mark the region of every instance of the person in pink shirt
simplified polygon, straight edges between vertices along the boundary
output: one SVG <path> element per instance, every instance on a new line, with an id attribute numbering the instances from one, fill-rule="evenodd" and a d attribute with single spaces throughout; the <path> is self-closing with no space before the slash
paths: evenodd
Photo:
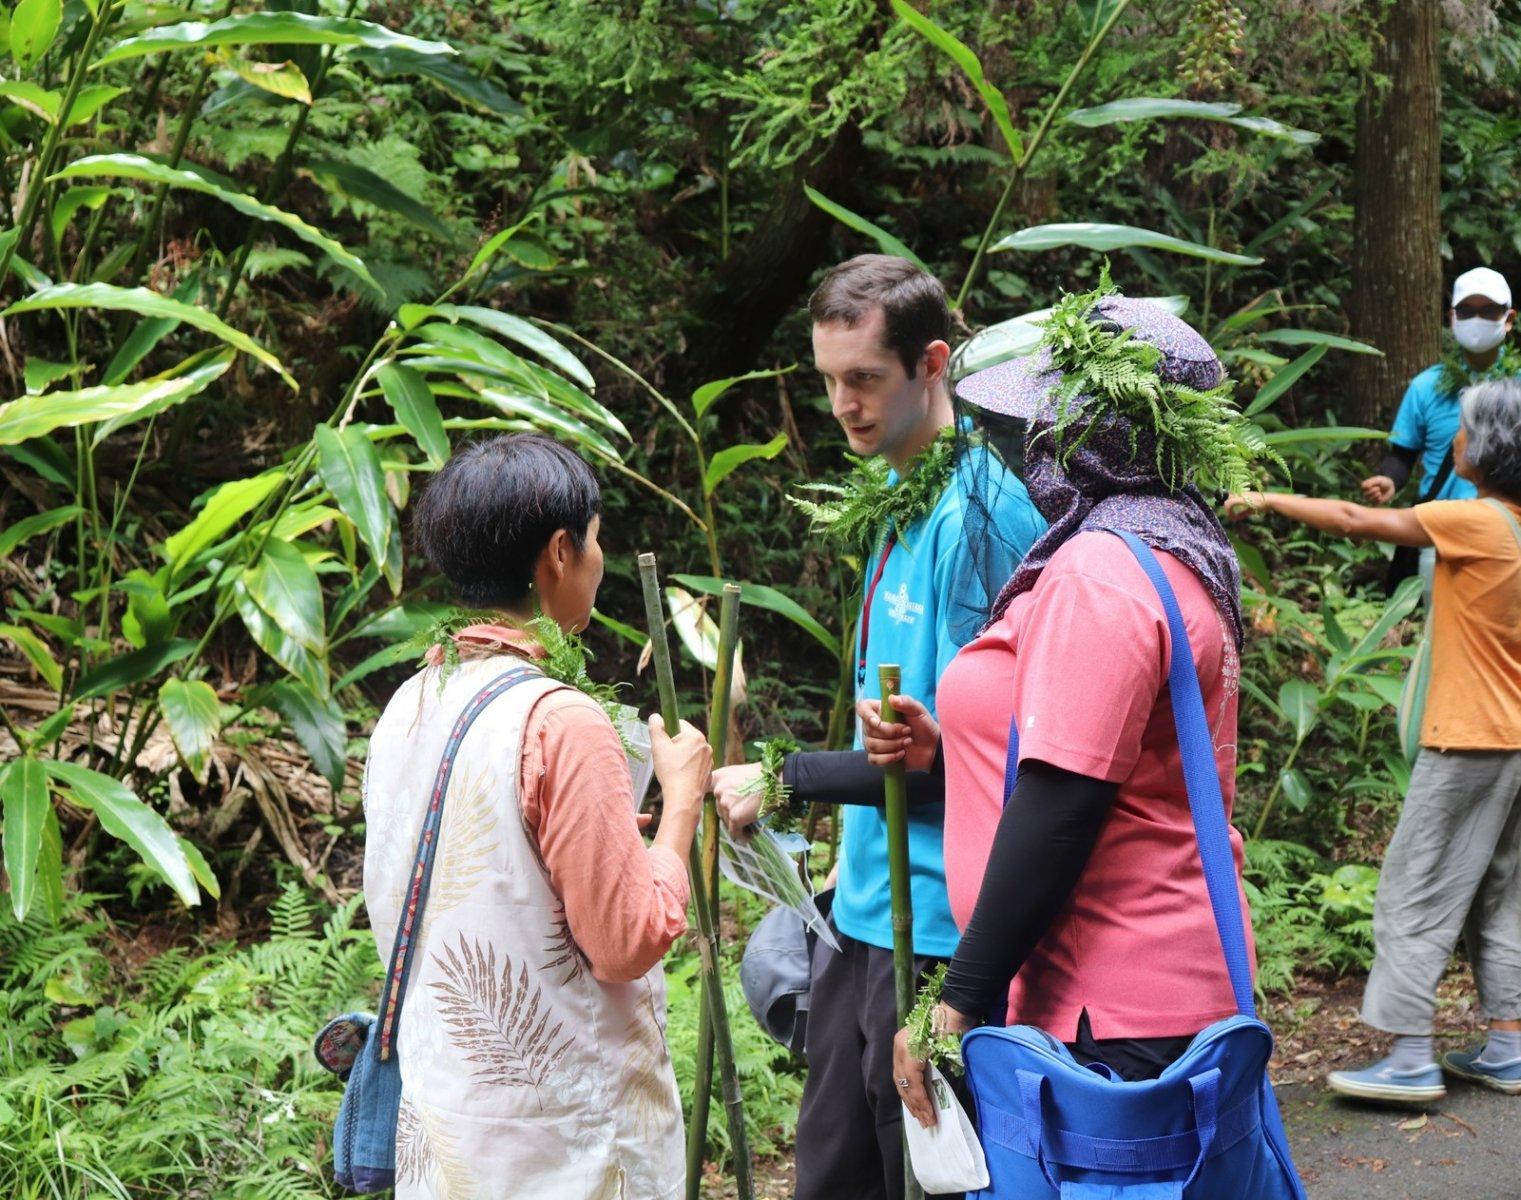
<path id="1" fill-rule="evenodd" d="M 984 631 L 961 651 L 939 681 L 938 724 L 912 697 L 894 697 L 901 724 L 885 725 L 874 705 L 860 709 L 873 761 L 944 771 L 946 786 L 946 869 L 952 908 L 964 934 L 946 976 L 934 1021 L 941 1032 L 960 1033 L 986 1021 L 1036 1025 L 1068 1045 L 1081 1063 L 1103 1063 L 1124 1080 L 1154 1079 L 1208 1025 L 1237 1012 L 1196 845 L 1167 688 L 1172 642 L 1158 593 L 1116 531 L 1134 534 L 1153 549 L 1178 597 L 1203 695 L 1225 805 L 1234 799 L 1241 624 L 1238 564 L 1223 528 L 1193 480 L 1200 469 L 1214 480 L 1241 476 L 1251 455 L 1218 358 L 1199 333 L 1158 306 L 1101 289 L 1059 305 L 1035 355 L 987 369 L 960 382 L 960 402 L 1023 423 L 1026 486 L 1050 526 L 1003 589 Z M 1152 373 L 1117 399 L 1083 360 L 1084 329 L 1089 324 L 1153 348 L 1139 357 Z M 904 1029 L 895 1044 L 895 1074 L 906 1103 L 922 1124 L 934 1124 L 934 1110 Z M 1231 831 L 1239 881 L 1242 839 Z M 1133 414 L 1162 413 L 1155 423 Z"/>

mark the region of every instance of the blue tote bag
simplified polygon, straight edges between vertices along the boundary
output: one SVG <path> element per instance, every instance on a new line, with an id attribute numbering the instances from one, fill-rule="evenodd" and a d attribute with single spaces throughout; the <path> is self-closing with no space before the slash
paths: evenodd
<path id="1" fill-rule="evenodd" d="M 962 1052 L 991 1183 L 967 1200 L 1307 1200 L 1293 1165 L 1266 1067 L 1274 1044 L 1270 1030 L 1257 1016 L 1236 875 L 1210 734 L 1185 626 L 1175 595 L 1151 549 L 1131 534 L 1119 532 L 1157 589 L 1166 613 L 1173 650 L 1168 680 L 1189 801 L 1209 897 L 1232 986 L 1238 1013 L 1199 1032 L 1185 1053 L 1154 1080 L 1126 1083 L 1103 1067 L 1080 1065 L 1058 1039 L 1035 1027 L 982 1027 L 967 1033 Z M 1011 728 L 1005 787 L 1006 802 L 1018 766 L 1017 736 Z"/>
<path id="2" fill-rule="evenodd" d="M 364 1195 L 392 1188 L 395 1180 L 395 1146 L 403 1082 L 395 1043 L 408 978 L 430 884 L 445 799 L 458 750 L 468 729 L 493 700 L 517 684 L 542 675 L 536 668 L 516 667 L 497 677 L 478 692 L 458 717 L 443 751 L 409 879 L 407 898 L 382 992 L 382 1014 L 350 1013 L 333 1019 L 318 1033 L 313 1050 L 320 1064 L 344 1080 L 345 1088 L 335 1125 L 333 1143 L 335 1181 L 346 1190 Z"/>

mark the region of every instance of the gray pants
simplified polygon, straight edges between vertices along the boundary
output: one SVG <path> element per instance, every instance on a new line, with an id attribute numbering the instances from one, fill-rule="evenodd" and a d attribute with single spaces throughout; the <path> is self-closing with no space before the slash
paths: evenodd
<path id="1" fill-rule="evenodd" d="M 1364 996 L 1361 1019 L 1374 1027 L 1398 1034 L 1421 1035 L 1432 1033 L 1437 988 L 1461 932 L 1475 974 L 1482 1013 L 1488 1021 L 1521 1019 L 1521 750 L 1443 752 L 1423 748 L 1415 764 L 1396 831 L 1387 851 L 1376 897 L 1374 918 L 1375 958 Z"/>

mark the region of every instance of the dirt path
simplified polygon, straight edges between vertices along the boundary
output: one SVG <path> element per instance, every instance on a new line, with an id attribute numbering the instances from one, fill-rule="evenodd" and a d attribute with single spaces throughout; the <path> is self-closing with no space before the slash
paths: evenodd
<path id="1" fill-rule="evenodd" d="M 1312 1200 L 1516 1200 L 1521 1196 L 1521 1098 L 1452 1083 L 1447 1099 L 1427 1112 L 1362 1104 L 1333 1097 L 1319 1084 L 1293 1084 L 1277 1089 L 1295 1159 Z"/>

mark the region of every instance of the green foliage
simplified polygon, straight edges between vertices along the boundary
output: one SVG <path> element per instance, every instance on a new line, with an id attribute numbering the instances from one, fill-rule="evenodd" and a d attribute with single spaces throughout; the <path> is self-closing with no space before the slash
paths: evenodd
<path id="1" fill-rule="evenodd" d="M 323 917 L 305 895 L 292 886 L 273 905 L 269 940 L 242 949 L 229 945 L 171 948 L 135 968 L 114 959 L 119 945 L 97 907 L 105 898 L 85 895 L 72 900 L 66 924 L 54 927 L 34 917 L 21 924 L 0 912 L 0 1008 L 9 1034 L 0 1047 L 0 1189 L 6 1196 L 78 1200 L 100 1197 L 213 1196 L 236 1200 L 328 1200 L 335 1195 L 325 1149 L 341 1093 L 335 1081 L 317 1066 L 309 1048 L 314 1031 L 337 1011 L 372 1005 L 380 968 L 369 935 L 353 928 L 357 900 Z"/>
<path id="2" fill-rule="evenodd" d="M 744 1100 L 747 1136 L 753 1154 L 772 1155 L 792 1140 L 802 1093 L 800 1065 L 750 1016 L 739 981 L 737 960 L 725 955 L 722 972 L 734 1046 L 736 1068 Z M 701 993 L 696 952 L 687 950 L 666 960 L 668 1019 L 666 1034 L 684 1111 L 690 1111 L 696 1069 L 698 1020 Z M 708 1150 L 713 1160 L 720 1160 L 730 1152 L 726 1121 L 711 1118 L 708 1124 Z"/>
<path id="3" fill-rule="evenodd" d="M 942 963 L 933 970 L 920 989 L 907 1023 L 909 1031 L 909 1049 L 914 1056 L 942 1069 L 962 1070 L 960 1035 L 935 1031 L 935 1010 L 940 998 L 948 966 Z"/>
<path id="4" fill-rule="evenodd" d="M 1367 968 L 1372 959 L 1372 911 L 1378 871 L 1369 865 L 1351 863 L 1333 867 L 1306 846 L 1290 842 L 1256 839 L 1246 843 L 1245 885 L 1252 913 L 1257 955 L 1257 989 L 1267 995 L 1287 995 L 1307 972 L 1326 969 L 1338 975 Z"/>

